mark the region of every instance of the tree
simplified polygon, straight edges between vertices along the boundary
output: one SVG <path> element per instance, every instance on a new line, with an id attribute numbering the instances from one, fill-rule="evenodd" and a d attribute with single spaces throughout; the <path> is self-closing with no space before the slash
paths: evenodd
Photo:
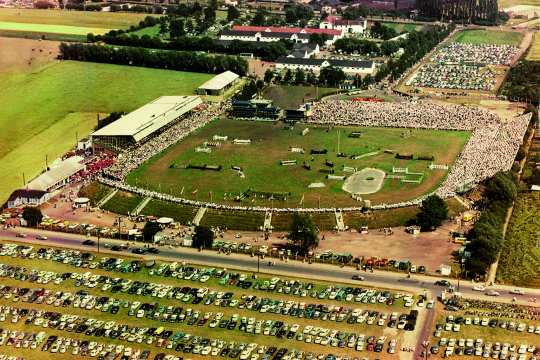
<path id="1" fill-rule="evenodd" d="M 517 196 L 517 188 L 515 183 L 512 178 L 511 174 L 502 172 L 498 172 L 493 178 L 489 179 L 486 185 L 486 191 L 485 193 L 486 197 L 493 201 L 500 201 L 504 202 L 508 204 L 512 202 Z"/>
<path id="2" fill-rule="evenodd" d="M 146 242 L 151 242 L 154 240 L 154 236 L 160 231 L 162 230 L 161 225 L 154 221 L 149 221 L 147 222 L 146 222 L 144 227 L 143 230 L 143 240 Z"/>
<path id="3" fill-rule="evenodd" d="M 255 15 L 251 21 L 251 25 L 257 26 L 261 26 L 265 25 L 266 21 L 266 17 L 268 16 L 268 12 L 266 10 L 262 8 L 258 8 L 255 14 Z"/>
<path id="4" fill-rule="evenodd" d="M 284 83 L 289 83 L 291 82 L 293 77 L 292 74 L 291 70 L 289 69 L 287 69 L 287 71 L 285 73 L 283 80 Z"/>
<path id="5" fill-rule="evenodd" d="M 195 29 L 195 27 L 193 23 L 192 19 L 187 19 L 185 26 L 187 32 L 189 33 L 193 33 Z"/>
<path id="6" fill-rule="evenodd" d="M 422 230 L 432 230 L 437 227 L 441 225 L 444 220 L 448 218 L 448 207 L 443 199 L 436 195 L 431 195 L 425 199 L 422 203 L 421 207 L 420 212 L 417 216 L 416 222 L 420 226 Z"/>
<path id="7" fill-rule="evenodd" d="M 160 19 L 159 33 L 161 36 L 165 36 L 168 32 L 169 34 L 169 27 L 165 17 L 163 17 L 161 18 Z"/>
<path id="8" fill-rule="evenodd" d="M 399 48 L 399 45 L 397 41 L 386 41 L 381 44 L 380 48 L 383 55 L 389 56 L 396 52 Z"/>
<path id="9" fill-rule="evenodd" d="M 211 249 L 213 245 L 214 238 L 214 234 L 212 230 L 208 227 L 204 226 L 196 226 L 195 231 L 192 238 L 192 247 L 197 248 L 202 248 Z"/>
<path id="10" fill-rule="evenodd" d="M 234 6 L 228 6 L 227 13 L 227 21 L 232 21 L 240 17 L 240 13 L 238 9 Z"/>
<path id="11" fill-rule="evenodd" d="M 317 83 L 317 78 L 313 71 L 309 71 L 307 75 L 307 81 L 309 84 L 313 84 L 313 85 Z"/>
<path id="12" fill-rule="evenodd" d="M 291 244 L 295 247 L 299 254 L 303 256 L 308 254 L 308 252 L 317 247 L 319 243 L 318 231 L 313 223 L 312 219 L 307 215 L 303 214 L 295 213 L 293 217 L 293 221 L 292 225 L 291 230 L 288 237 Z"/>
<path id="13" fill-rule="evenodd" d="M 265 83 L 270 84 L 270 83 L 274 77 L 274 74 L 272 70 L 268 69 L 267 69 L 264 75 L 264 81 Z"/>
<path id="14" fill-rule="evenodd" d="M 173 39 L 178 38 L 184 35 L 185 35 L 186 32 L 184 28 L 185 25 L 183 20 L 178 18 L 172 18 L 169 23 L 170 37 Z"/>
<path id="15" fill-rule="evenodd" d="M 331 86 L 337 86 L 343 82 L 346 78 L 345 73 L 340 69 L 332 66 L 328 66 L 321 69 L 319 76 L 319 83 Z"/>
<path id="16" fill-rule="evenodd" d="M 22 216 L 25 221 L 27 222 L 28 226 L 33 227 L 34 227 L 41 223 L 43 216 L 41 210 L 37 207 L 30 206 L 26 206 L 23 210 Z"/>
<path id="17" fill-rule="evenodd" d="M 321 47 L 323 47 L 328 39 L 328 37 L 326 34 L 312 33 L 309 37 L 309 41 L 310 43 L 314 43 L 320 46 Z"/>
<path id="18" fill-rule="evenodd" d="M 303 70 L 299 68 L 296 70 L 295 77 L 295 83 L 298 84 L 303 84 L 305 81 L 305 74 Z"/>

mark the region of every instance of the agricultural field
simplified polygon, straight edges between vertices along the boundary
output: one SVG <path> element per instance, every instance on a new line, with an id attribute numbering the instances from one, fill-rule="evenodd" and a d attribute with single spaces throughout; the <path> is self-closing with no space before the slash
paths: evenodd
<path id="1" fill-rule="evenodd" d="M 295 109 L 307 101 L 315 99 L 319 99 L 327 94 L 336 93 L 339 89 L 331 88 L 326 88 L 310 86 L 288 86 L 281 85 L 277 86 L 271 86 L 266 89 L 263 94 L 263 97 L 267 99 L 273 100 L 275 104 L 283 109 Z"/>
<path id="2" fill-rule="evenodd" d="M 526 60 L 533 61 L 540 61 L 540 33 L 536 32 L 534 35 L 533 41 L 531 46 L 528 51 L 526 58 Z"/>
<path id="3" fill-rule="evenodd" d="M 507 283 L 523 286 L 540 286 L 540 246 L 539 248 L 540 220 L 537 215 L 540 211 L 540 194 L 537 192 L 520 193 L 518 199 L 515 204 L 513 214 L 501 253 L 497 276 L 500 281 Z"/>
<path id="4" fill-rule="evenodd" d="M 539 0 L 500 0 L 498 1 L 499 9 L 503 9 L 515 6 L 524 5 L 538 6 L 540 5 L 538 1 Z"/>
<path id="5" fill-rule="evenodd" d="M 512 45 L 519 46 L 520 43 L 523 36 L 521 33 L 517 32 L 506 31 L 484 30 L 475 29 L 473 30 L 465 30 L 458 32 L 455 36 L 453 40 L 459 43 L 487 44 L 508 45 Z"/>
<path id="6" fill-rule="evenodd" d="M 283 124 L 225 119 L 218 119 L 142 165 L 128 176 L 128 183 L 153 190 L 194 199 L 233 203 L 235 197 L 250 191 L 258 194 L 262 192 L 289 193 L 284 199 L 275 201 L 256 195 L 248 196 L 243 203 L 251 205 L 294 207 L 298 206 L 319 207 L 351 206 L 358 204 L 342 189 L 343 181 L 327 179 L 325 172 L 333 167 L 336 175 L 347 175 L 342 169 L 343 165 L 357 168 L 374 167 L 391 174 L 393 166 L 408 167 L 410 172 L 426 172 L 423 180 L 418 183 L 404 183 L 399 180 L 384 180 L 381 190 L 363 197 L 373 203 L 402 201 L 417 197 L 436 188 L 446 175 L 445 171 L 432 171 L 427 169 L 430 161 L 396 159 L 394 153 L 405 153 L 418 155 L 433 155 L 436 163 L 452 164 L 470 135 L 466 132 L 419 130 L 408 133 L 405 129 L 357 128 L 348 127 L 328 129 L 324 127 L 308 126 L 309 132 L 305 137 L 300 134 L 307 126 L 299 124 L 292 129 L 286 129 Z M 231 138 L 252 139 L 251 145 L 234 145 L 229 141 L 212 149 L 211 153 L 195 152 L 195 148 L 210 140 L 216 133 Z M 222 165 L 222 171 L 186 169 L 187 164 L 198 165 Z M 327 149 L 328 153 L 324 155 L 309 155 L 311 149 Z M 296 164 L 291 166 L 280 165 L 280 160 L 296 160 Z M 290 152 L 291 147 L 304 149 L 306 154 Z M 361 132 L 361 138 L 349 137 L 350 132 Z M 350 157 L 338 157 L 337 152 L 347 153 Z M 234 171 L 231 166 L 241 166 L 242 172 Z M 323 187 L 307 187 L 315 183 L 322 183 Z M 304 163 L 311 166 L 310 170 L 303 168 Z M 394 154 L 383 151 L 391 148 Z M 358 159 L 351 159 L 350 155 L 356 155 Z"/>
<path id="7" fill-rule="evenodd" d="M 131 34 L 141 36 L 147 35 L 153 37 L 161 35 L 159 34 L 160 26 L 158 25 L 153 25 L 155 26 L 147 27 L 143 28 L 129 33 Z"/>
<path id="8" fill-rule="evenodd" d="M 113 29 L 126 29 L 132 25 L 136 25 L 147 16 L 147 14 L 106 12 L 74 11 L 52 10 L 28 9 L 0 8 L 0 24 L 5 23 L 43 25 L 43 29 L 38 31 L 47 32 L 47 26 L 65 26 L 70 27 L 74 32 L 77 28 L 82 29 L 104 29 L 107 31 Z M 85 34 L 92 31 L 86 31 Z"/>
<path id="9" fill-rule="evenodd" d="M 3 95 L 0 101 L 0 161 L 4 164 L 0 170 L 0 175 L 3 180 L 0 189 L 0 203 L 6 200 L 11 191 L 21 186 L 23 173 L 28 180 L 37 175 L 44 166 L 45 156 L 51 161 L 61 155 L 75 144 L 76 138 L 80 139 L 87 135 L 96 124 L 97 116 L 116 111 L 130 111 L 162 95 L 173 95 L 192 94 L 195 88 L 210 78 L 211 75 L 92 63 L 82 63 L 70 61 L 60 62 L 53 59 L 49 43 L 22 39 L 10 39 L 0 38 L 1 49 L 3 55 L 5 49 L 18 49 L 11 58 L 0 60 L 5 67 L 0 72 L 0 81 L 3 86 Z M 13 119 L 18 119 L 17 126 L 13 126 Z M 117 77 L 120 72 L 123 76 Z"/>
<path id="10" fill-rule="evenodd" d="M 52 335 L 102 343 L 106 347 L 110 344 L 150 351 L 152 360 L 158 352 L 197 359 L 207 359 L 235 352 L 239 343 L 256 343 L 252 353 L 275 353 L 280 348 L 289 353 L 295 350 L 325 355 L 329 353 L 339 356 L 368 356 L 376 351 L 384 355 L 384 359 L 397 359 L 401 345 L 411 341 L 413 333 L 405 331 L 420 327 L 405 302 L 415 303 L 418 299 L 415 295 L 370 288 L 361 285 L 333 283 L 296 278 L 272 278 L 263 274 L 256 278 L 233 269 L 206 268 L 197 265 L 162 262 L 148 265 L 136 258 L 116 253 L 101 255 L 90 250 L 85 257 L 59 248 L 35 249 L 15 248 L 16 244 L 2 242 L 0 263 L 13 269 L 2 273 L 0 306 L 11 306 L 14 310 L 5 316 L 2 331 L 17 330 L 36 334 L 41 331 L 45 333 L 35 346 L 9 346 L 10 354 L 34 358 L 38 352 L 41 359 L 71 359 L 75 348 L 84 352 L 84 344 L 56 344 L 52 341 L 46 346 L 48 337 Z M 51 322 L 47 327 L 41 326 L 42 314 L 30 313 L 34 311 L 50 312 L 49 319 L 57 312 L 74 316 L 63 325 Z M 129 334 L 112 336 L 108 329 L 117 326 L 138 327 L 128 339 Z M 5 296 L 5 286 L 9 286 L 10 290 L 28 288 L 28 294 L 18 294 L 16 302 L 12 296 Z M 27 277 L 30 272 L 32 268 L 41 280 L 39 286 Z M 8 349 L 4 339 L 0 344 L 0 354 Z M 61 274 L 72 273 L 70 277 L 61 279 Z M 230 340 L 235 342 L 227 352 Z M 12 321 L 14 313 L 21 315 Z M 309 307 L 298 306 L 301 301 Z M 112 278 L 118 278 L 119 282 L 113 283 Z M 329 309 L 319 311 L 317 306 Z M 22 253 L 30 256 L 22 259 Z M 355 307 L 362 308 L 353 313 Z M 85 324 L 87 319 L 95 319 Z"/>

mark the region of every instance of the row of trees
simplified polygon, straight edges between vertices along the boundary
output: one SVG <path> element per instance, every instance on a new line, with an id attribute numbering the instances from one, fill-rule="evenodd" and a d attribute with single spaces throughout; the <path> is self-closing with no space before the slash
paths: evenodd
<path id="1" fill-rule="evenodd" d="M 443 21 L 448 21 L 472 23 L 487 25 L 492 25 L 497 22 L 498 14 L 498 7 L 497 0 L 418 0 L 417 6 L 422 17 L 431 18 Z"/>
<path id="2" fill-rule="evenodd" d="M 517 189 L 514 174 L 510 172 L 500 172 L 486 182 L 483 207 L 485 209 L 473 228 L 469 233 L 467 237 L 470 242 L 465 249 L 472 255 L 465 261 L 465 267 L 470 277 L 476 277 L 485 275 L 490 265 L 495 262 L 502 246 L 503 236 L 503 227 L 509 207 L 511 206 L 517 194 Z"/>
<path id="3" fill-rule="evenodd" d="M 67 60 L 88 61 L 93 62 L 117 64 L 186 71 L 209 73 L 220 73 L 229 70 L 243 76 L 247 73 L 247 64 L 246 60 L 240 57 L 223 55 L 212 55 L 198 52 L 182 51 L 159 51 L 142 48 L 126 47 L 115 47 L 99 45 L 91 45 L 76 43 L 73 44 L 61 43 L 59 58 Z"/>
<path id="4" fill-rule="evenodd" d="M 385 41 L 379 45 L 376 42 L 364 39 L 352 38 L 343 38 L 337 40 L 334 44 L 336 50 L 344 53 L 351 54 L 355 53 L 358 54 L 362 54 L 372 56 L 389 56 L 396 52 L 400 47 L 400 41 Z"/>
<path id="5" fill-rule="evenodd" d="M 140 36 L 133 34 L 125 34 L 112 31 L 104 35 L 99 35 L 87 34 L 87 42 L 96 42 L 100 41 L 110 45 L 114 45 L 134 47 L 139 47 L 166 50 L 191 51 L 200 51 L 225 54 L 236 55 L 243 53 L 252 53 L 256 56 L 268 61 L 272 61 L 281 56 L 286 55 L 293 44 L 289 41 L 263 42 L 265 43 L 234 40 L 226 43 L 218 41 L 209 37 L 200 37 L 180 36 L 170 41 L 163 41 L 157 37 L 151 37 L 147 35 Z"/>
<path id="6" fill-rule="evenodd" d="M 265 71 L 264 82 L 267 83 L 273 82 L 288 85 L 318 85 L 335 87 L 340 85 L 347 79 L 347 75 L 339 68 L 329 66 L 321 69 L 318 77 L 311 71 L 307 72 L 299 68 L 294 71 L 288 68 L 282 76 L 280 73 L 275 73 L 270 70 Z"/>
<path id="7" fill-rule="evenodd" d="M 540 61 L 533 61 L 521 60 L 516 66 L 511 69 L 502 88 L 501 93 L 514 100 L 530 102 L 536 104 L 540 98 L 540 72 Z"/>

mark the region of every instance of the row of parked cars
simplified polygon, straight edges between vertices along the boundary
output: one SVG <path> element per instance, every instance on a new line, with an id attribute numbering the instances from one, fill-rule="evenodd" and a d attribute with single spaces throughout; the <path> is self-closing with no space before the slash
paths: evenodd
<path id="1" fill-rule="evenodd" d="M 153 345 L 159 348 L 175 350 L 184 354 L 192 354 L 208 356 L 219 356 L 231 358 L 238 358 L 243 360 L 274 359 L 336 359 L 332 354 L 316 354 L 259 345 L 255 343 L 242 343 L 206 338 L 179 331 L 175 332 L 164 327 L 153 328 L 129 326 L 112 321 L 107 321 L 49 311 L 31 310 L 10 306 L 1 306 L 0 312 L 6 316 L 5 320 L 12 324 L 23 323 L 28 326 L 59 330 L 81 335 L 113 339 L 135 344 Z M 43 332 L 38 341 L 33 337 L 19 336 L 13 337 L 21 341 L 11 340 L 7 331 L 6 340 L 0 341 L 0 347 L 7 341 L 7 345 L 11 345 L 36 348 L 43 342 L 41 349 L 45 351 L 64 353 L 69 351 L 74 355 L 89 355 L 93 357 L 99 356 L 105 359 L 106 353 L 125 351 L 124 355 L 129 351 L 128 358 L 145 359 L 149 356 L 149 350 L 133 350 L 130 346 L 118 345 L 118 347 L 98 341 L 81 341 L 68 338 L 52 336 L 45 340 Z M 355 341 L 367 342 L 368 346 L 373 346 L 375 351 L 386 341 L 385 336 L 380 338 L 360 336 Z M 395 351 L 396 343 L 393 339 L 389 345 Z M 133 351 L 137 352 L 135 357 L 131 356 Z M 296 332 L 301 331 L 297 325 Z"/>
<path id="2" fill-rule="evenodd" d="M 447 315 L 443 330 L 450 331 L 460 331 L 461 327 L 473 325 L 494 328 L 498 327 L 509 331 L 524 332 L 540 335 L 540 325 L 534 325 L 523 322 L 515 321 L 510 321 L 503 319 L 474 316 L 461 316 Z M 437 328 L 443 328 L 442 324 Z"/>
<path id="3" fill-rule="evenodd" d="M 310 282 L 283 279 L 276 277 L 269 279 L 254 279 L 246 274 L 222 269 L 190 266 L 174 262 L 170 263 L 163 263 L 148 270 L 150 276 L 172 277 L 177 279 L 202 283 L 212 280 L 218 281 L 219 285 L 235 287 L 245 290 L 251 289 L 319 299 L 323 299 L 371 304 L 383 304 L 392 305 L 397 300 L 402 301 L 405 307 L 412 307 L 416 300 L 412 295 L 366 288 L 347 286 L 330 286 L 322 287 Z M 93 254 L 76 250 L 39 248 L 35 253 L 30 247 L 19 246 L 18 256 L 31 258 L 36 257 L 64 263 L 78 267 L 94 269 L 101 268 L 109 271 L 128 272 L 137 272 L 142 270 L 146 264 L 139 260 L 127 261 L 122 258 L 105 257 L 96 262 Z"/>
<path id="4" fill-rule="evenodd" d="M 75 339 L 68 337 L 61 337 L 54 335 L 47 336 L 44 331 L 37 332 L 29 332 L 13 330 L 7 330 L 0 329 L 0 350 L 2 346 L 10 347 L 39 350 L 46 352 L 61 354 L 69 354 L 77 358 L 87 356 L 105 360 L 146 360 L 150 359 L 150 351 L 146 349 L 142 350 L 122 345 L 116 345 L 93 341 Z M 162 359 L 166 360 L 177 360 L 170 356 Z"/>
<path id="5" fill-rule="evenodd" d="M 89 272 L 83 273 L 65 273 L 59 274 L 49 271 L 41 271 L 33 270 L 29 272 L 20 267 L 0 263 L 0 277 L 12 277 L 40 284 L 47 284 L 51 282 L 59 284 L 67 280 L 73 280 L 76 286 L 84 286 L 90 289 L 96 288 L 113 293 L 126 293 L 134 295 L 149 296 L 159 299 L 175 299 L 187 304 L 202 304 L 210 306 L 245 309 L 262 313 L 271 313 L 295 317 L 340 322 L 346 322 L 350 324 L 361 323 L 414 331 L 414 325 L 407 321 L 407 314 L 390 313 L 373 310 L 363 310 L 340 306 L 262 298 L 254 295 L 243 295 L 235 299 L 233 293 L 213 290 L 205 287 L 198 288 L 184 287 L 136 281 L 128 279 L 114 278 Z M 64 304 L 67 299 L 77 305 L 82 302 L 85 308 L 92 309 L 97 306 L 101 309 L 115 313 L 118 312 L 119 307 L 114 298 L 103 296 L 98 298 L 87 294 L 85 300 L 66 298 L 63 293 L 61 298 L 49 298 L 53 303 Z M 39 299 L 40 294 L 15 294 L 15 296 L 29 295 L 31 299 Z"/>
<path id="6" fill-rule="evenodd" d="M 431 346 L 430 353 L 435 354 L 442 353 L 446 358 L 454 355 L 461 356 L 465 355 L 504 360 L 523 360 L 537 358 L 540 354 L 540 350 L 533 345 L 522 344 L 515 344 L 496 342 L 485 342 L 480 338 L 475 339 L 469 338 L 462 338 L 458 339 L 452 338 L 448 339 L 443 337 L 435 345 Z"/>

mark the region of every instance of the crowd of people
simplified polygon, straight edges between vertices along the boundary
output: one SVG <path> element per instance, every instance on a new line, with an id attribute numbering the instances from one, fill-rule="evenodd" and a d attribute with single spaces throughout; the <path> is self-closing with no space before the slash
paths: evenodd
<path id="1" fill-rule="evenodd" d="M 407 83 L 408 86 L 427 87 L 431 88 L 454 89 L 485 91 L 490 91 L 494 90 L 496 83 L 496 73 L 491 68 L 477 65 L 459 64 L 450 64 L 444 65 L 432 63 L 428 63 L 421 66 L 411 79 Z"/>
<path id="2" fill-rule="evenodd" d="M 406 85 L 411 86 L 447 89 L 454 89 L 484 91 L 493 91 L 496 84 L 496 73 L 491 66 L 510 66 L 519 52 L 519 48 L 510 45 L 456 43 L 450 43 L 436 51 L 430 58 L 431 62 L 426 63 L 420 67 L 416 73 L 408 80 Z"/>
<path id="3" fill-rule="evenodd" d="M 390 103 L 338 101 L 322 101 L 313 105 L 313 114 L 306 122 L 333 126 L 348 125 L 361 126 L 451 130 L 466 130 L 472 132 L 471 137 L 453 166 L 443 184 L 434 192 L 443 197 L 453 196 L 459 188 L 467 184 L 476 184 L 494 175 L 498 172 L 510 169 L 526 131 L 532 114 L 523 115 L 503 122 L 494 113 L 475 107 L 459 105 L 442 105 L 428 101 L 410 101 Z M 120 154 L 116 163 L 104 171 L 107 176 L 99 178 L 101 182 L 116 188 L 143 196 L 180 204 L 217 209 L 243 211 L 301 212 L 333 212 L 337 208 L 276 208 L 260 206 L 231 205 L 188 199 L 141 188 L 127 184 L 123 181 L 127 174 L 147 160 L 209 122 L 223 111 L 225 105 L 215 105 L 201 111 L 195 112 L 153 138 Z M 417 205 L 431 193 L 413 200 L 397 203 L 373 205 L 372 209 L 383 209 Z M 339 209 L 345 211 L 360 210 L 362 206 L 353 206 Z"/>
<path id="4" fill-rule="evenodd" d="M 354 102 L 344 100 L 340 101 L 324 101 L 314 104 L 312 115 L 306 122 L 319 124 L 340 125 L 348 125 L 380 127 L 417 128 L 432 129 L 463 130 L 472 131 L 481 124 L 496 124 L 500 123 L 498 116 L 491 112 L 477 107 L 457 105 L 441 105 L 433 102 L 421 101 L 411 101 L 378 103 L 368 102 Z"/>
<path id="5" fill-rule="evenodd" d="M 502 122 L 494 113 L 475 107 L 459 105 L 441 105 L 427 101 L 391 103 L 368 103 L 341 101 L 322 101 L 313 106 L 313 116 L 307 121 L 319 124 L 332 125 L 351 125 L 383 127 L 399 127 L 450 130 L 465 130 L 472 131 L 471 137 L 453 166 L 443 184 L 434 192 L 445 198 L 455 195 L 457 190 L 468 184 L 476 184 L 494 175 L 499 171 L 505 171 L 510 169 L 521 144 L 531 118 L 531 114 L 524 115 Z M 373 209 L 382 209 L 416 205 L 431 193 L 410 201 L 398 203 L 373 205 Z"/>
<path id="6" fill-rule="evenodd" d="M 120 180 L 124 180 L 127 175 L 146 161 L 187 136 L 194 131 L 207 124 L 213 119 L 224 111 L 224 105 L 205 105 L 193 111 L 188 115 L 182 118 L 171 126 L 152 138 L 139 144 L 133 146 L 120 153 L 115 164 L 111 166 L 104 171 L 104 175 Z"/>
<path id="7" fill-rule="evenodd" d="M 431 58 L 432 62 L 444 64 L 461 64 L 465 63 L 483 65 L 493 65 L 510 66 L 519 52 L 519 47 L 508 45 L 484 44 L 460 43 L 453 42 L 439 49 Z"/>

